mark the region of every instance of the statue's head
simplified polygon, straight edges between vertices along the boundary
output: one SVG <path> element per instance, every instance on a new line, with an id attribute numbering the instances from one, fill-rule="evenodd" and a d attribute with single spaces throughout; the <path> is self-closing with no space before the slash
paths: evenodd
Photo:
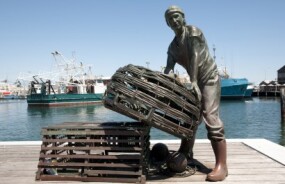
<path id="1" fill-rule="evenodd" d="M 167 25 L 171 27 L 170 22 L 169 23 L 171 16 L 172 18 L 173 14 L 178 14 L 180 15 L 180 19 L 182 20 L 183 25 L 186 25 L 186 23 L 183 10 L 179 7 L 174 5 L 172 6 L 170 6 L 165 12 L 165 18 Z"/>

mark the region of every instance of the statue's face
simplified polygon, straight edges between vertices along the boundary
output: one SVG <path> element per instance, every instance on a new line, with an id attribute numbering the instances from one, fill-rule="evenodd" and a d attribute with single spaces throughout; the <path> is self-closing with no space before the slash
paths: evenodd
<path id="1" fill-rule="evenodd" d="M 173 13 L 169 15 L 167 19 L 168 23 L 168 24 L 171 28 L 172 30 L 177 31 L 182 29 L 184 23 L 184 19 L 182 15 L 179 13 Z"/>

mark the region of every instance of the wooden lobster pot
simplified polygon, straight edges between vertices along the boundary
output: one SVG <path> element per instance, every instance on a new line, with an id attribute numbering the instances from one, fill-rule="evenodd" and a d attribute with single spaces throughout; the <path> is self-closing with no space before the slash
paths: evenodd
<path id="1" fill-rule="evenodd" d="M 150 127 L 138 122 L 121 122 L 99 123 L 76 123 L 64 123 L 57 125 L 47 127 L 42 129 L 42 144 L 40 153 L 36 180 L 58 180 L 109 182 L 136 183 L 145 183 L 145 179 L 147 170 L 147 161 L 149 153 L 149 135 Z M 52 170 L 55 174 L 50 174 Z"/>
<path id="2" fill-rule="evenodd" d="M 200 102 L 194 92 L 189 90 L 176 79 L 163 74 L 159 72 L 152 71 L 143 67 L 131 65 L 124 66 L 116 71 L 107 87 L 107 89 L 105 93 L 104 102 L 105 107 L 135 119 L 146 123 L 161 130 L 171 134 L 180 138 L 185 138 L 189 139 L 193 138 L 193 132 L 199 124 L 200 116 Z"/>

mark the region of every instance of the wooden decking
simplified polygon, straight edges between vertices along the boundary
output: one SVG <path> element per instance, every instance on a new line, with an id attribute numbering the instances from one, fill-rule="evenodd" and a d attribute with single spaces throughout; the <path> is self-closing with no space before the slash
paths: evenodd
<path id="1" fill-rule="evenodd" d="M 285 147 L 276 144 L 264 139 L 243 139 L 239 140 L 227 140 L 228 144 L 228 159 L 229 175 L 223 183 L 285 183 Z M 83 183 L 81 182 L 62 182 L 35 181 L 35 172 L 37 171 L 37 167 L 41 141 L 35 142 L 0 142 L 0 183 L 3 184 L 9 183 L 13 184 L 17 183 L 22 184 L 43 183 Z M 211 146 L 208 140 L 197 140 L 194 149 L 194 154 L 195 158 L 200 165 L 196 174 L 186 178 L 174 178 L 148 179 L 147 183 L 159 184 L 190 183 L 209 183 L 205 181 L 207 168 L 212 168 L 214 165 L 214 156 L 212 152 Z M 152 141 L 153 144 L 157 142 L 166 142 L 170 150 L 177 150 L 180 142 L 175 140 L 173 141 Z"/>

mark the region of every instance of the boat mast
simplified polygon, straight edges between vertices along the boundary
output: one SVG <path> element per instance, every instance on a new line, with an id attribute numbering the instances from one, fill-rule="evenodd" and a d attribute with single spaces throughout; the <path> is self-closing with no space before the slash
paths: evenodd
<path id="1" fill-rule="evenodd" d="M 214 43 L 213 48 L 214 55 L 213 58 L 215 62 L 216 60 L 215 50 L 216 51 L 215 45 Z"/>

